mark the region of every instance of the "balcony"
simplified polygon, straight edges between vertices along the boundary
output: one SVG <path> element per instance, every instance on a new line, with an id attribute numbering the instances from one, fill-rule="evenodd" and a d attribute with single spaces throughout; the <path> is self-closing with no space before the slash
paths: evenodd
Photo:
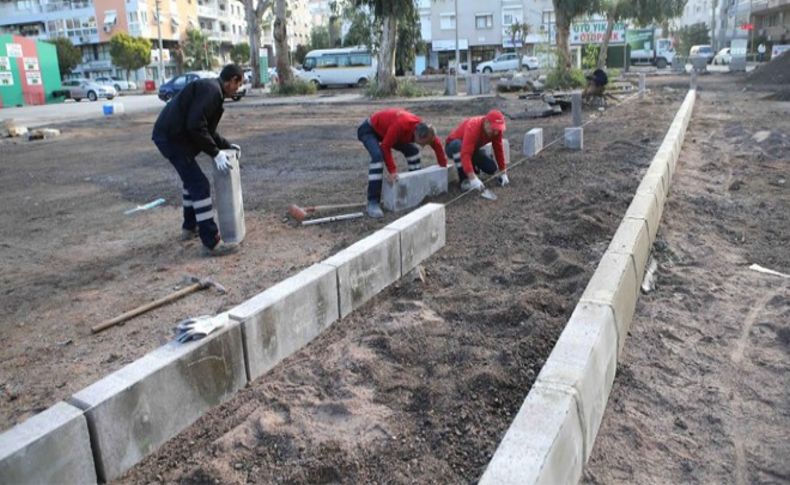
<path id="1" fill-rule="evenodd" d="M 214 5 L 197 5 L 197 12 L 199 17 L 210 18 L 218 18 L 219 15 L 217 7 Z"/>

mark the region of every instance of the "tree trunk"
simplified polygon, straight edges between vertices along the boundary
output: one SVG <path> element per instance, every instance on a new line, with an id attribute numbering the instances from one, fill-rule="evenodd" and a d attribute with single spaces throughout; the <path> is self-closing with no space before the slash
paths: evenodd
<path id="1" fill-rule="evenodd" d="M 601 69 L 605 69 L 607 60 L 608 50 L 609 41 L 612 33 L 614 24 L 615 22 L 614 18 L 610 17 L 607 20 L 607 26 L 605 35 L 601 45 L 597 64 L 597 68 Z"/>
<path id="2" fill-rule="evenodd" d="M 566 71 L 571 68 L 571 64 L 569 40 L 571 19 L 565 14 L 563 10 L 555 5 L 556 33 L 556 40 L 558 55 L 558 67 Z"/>
<path id="3" fill-rule="evenodd" d="M 377 90 L 380 95 L 394 95 L 397 89 L 397 81 L 395 78 L 395 65 L 397 42 L 397 19 L 393 14 L 383 18 L 380 47 L 378 55 L 377 78 Z"/>
<path id="4" fill-rule="evenodd" d="M 259 36 L 260 32 L 260 26 L 253 4 L 253 0 L 244 0 L 245 10 L 248 28 L 250 51 L 250 64 L 252 72 L 252 87 L 259 88 L 262 86 L 260 72 L 259 55 L 258 55 L 260 44 Z"/>
<path id="5" fill-rule="evenodd" d="M 280 85 L 286 84 L 292 82 L 292 74 L 290 66 L 289 49 L 287 41 L 287 24 L 285 0 L 276 0 L 275 7 L 275 19 L 273 33 L 276 51 L 276 60 L 278 80 Z"/>

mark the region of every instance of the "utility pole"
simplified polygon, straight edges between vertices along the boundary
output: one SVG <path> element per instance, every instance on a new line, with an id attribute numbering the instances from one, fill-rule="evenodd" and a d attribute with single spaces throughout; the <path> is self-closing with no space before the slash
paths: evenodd
<path id="1" fill-rule="evenodd" d="M 164 82 L 165 77 L 164 73 L 163 50 L 163 44 L 161 28 L 160 0 L 156 0 L 155 4 L 156 6 L 157 31 L 158 37 L 158 45 L 159 49 L 158 56 L 158 61 L 159 79 L 160 87 Z"/>
<path id="2" fill-rule="evenodd" d="M 458 30 L 459 28 L 458 3 L 458 0 L 455 0 L 454 7 L 455 36 L 455 53 L 456 65 L 455 69 L 456 89 L 457 91 L 458 82 L 458 72 L 460 68 L 460 59 L 459 36 Z"/>

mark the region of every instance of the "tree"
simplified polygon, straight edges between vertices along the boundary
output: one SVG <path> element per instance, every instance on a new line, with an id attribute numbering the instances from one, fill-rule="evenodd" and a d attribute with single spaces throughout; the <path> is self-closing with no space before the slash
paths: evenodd
<path id="1" fill-rule="evenodd" d="M 329 29 L 324 26 L 315 26 L 311 29 L 310 36 L 310 48 L 314 50 L 317 49 L 328 49 L 331 45 Z"/>
<path id="2" fill-rule="evenodd" d="M 567 71 L 571 68 L 569 39 L 571 24 L 575 17 L 585 14 L 592 13 L 598 10 L 599 0 L 552 0 L 555 13 L 556 35 L 556 41 L 558 57 L 558 63 L 557 68 L 561 71 Z"/>
<path id="3" fill-rule="evenodd" d="M 129 76 L 129 71 L 137 70 L 149 64 L 151 60 L 151 50 L 152 46 L 150 40 L 138 37 L 133 37 L 125 33 L 118 33 L 113 36 L 110 41 L 110 54 L 113 64 L 126 70 L 127 80 Z"/>
<path id="4" fill-rule="evenodd" d="M 241 65 L 245 65 L 249 63 L 250 59 L 250 46 L 246 42 L 242 42 L 233 46 L 230 54 L 232 61 L 236 64 Z"/>
<path id="5" fill-rule="evenodd" d="M 422 44 L 420 23 L 418 11 L 415 9 L 414 16 L 411 20 L 405 19 L 399 24 L 397 46 L 395 63 L 396 67 L 396 73 L 403 73 L 413 68 L 417 51 Z"/>
<path id="6" fill-rule="evenodd" d="M 510 35 L 511 41 L 518 56 L 518 71 L 521 71 L 523 67 L 523 61 L 525 41 L 530 32 L 530 26 L 526 23 L 513 22 L 508 30 Z"/>
<path id="7" fill-rule="evenodd" d="M 286 4 L 285 0 L 276 0 L 275 5 L 275 19 L 273 29 L 273 35 L 275 43 L 276 55 L 276 65 L 278 77 L 278 81 L 280 85 L 290 84 L 293 79 L 290 63 L 289 49 L 287 41 L 287 17 Z"/>
<path id="8" fill-rule="evenodd" d="M 74 46 L 70 39 L 64 37 L 60 37 L 49 41 L 48 42 L 56 46 L 56 50 L 59 69 L 61 77 L 68 75 L 78 65 L 82 62 L 82 55 L 81 51 L 78 47 Z"/>
<path id="9" fill-rule="evenodd" d="M 401 22 L 410 22 L 414 19 L 416 7 L 414 0 L 353 0 L 355 6 L 369 8 L 372 13 L 379 28 L 378 42 L 377 95 L 386 96 L 394 94 L 397 89 L 397 81 L 395 77 L 395 65 L 398 41 L 398 27 Z"/>
<path id="10" fill-rule="evenodd" d="M 601 44 L 596 67 L 601 69 L 605 68 L 608 54 L 608 44 L 614 28 L 615 23 L 632 16 L 637 2 L 632 2 L 628 0 L 601 0 L 601 9 L 607 21 L 607 25 L 604 37 Z"/>
<path id="11" fill-rule="evenodd" d="M 703 22 L 702 22 L 683 27 L 677 31 L 677 36 L 679 40 L 679 47 L 678 51 L 688 56 L 690 48 L 694 45 L 709 44 L 710 42 L 710 38 L 707 25 Z"/>
<path id="12" fill-rule="evenodd" d="M 260 37 L 262 21 L 264 14 L 272 9 L 273 0 L 243 0 L 245 7 L 245 14 L 248 26 L 249 42 L 251 50 L 252 85 L 257 88 L 261 86 L 259 59 L 258 51 L 261 47 L 260 42 Z"/>
<path id="13" fill-rule="evenodd" d="M 184 64 L 186 68 L 195 70 L 202 69 L 210 70 L 212 67 L 216 67 L 216 60 L 212 54 L 215 50 L 215 43 L 208 40 L 208 37 L 199 30 L 195 29 L 188 29 L 185 35 L 185 39 L 182 45 Z"/>
<path id="14" fill-rule="evenodd" d="M 356 46 L 363 45 L 373 49 L 374 43 L 373 34 L 375 30 L 374 23 L 369 15 L 356 9 L 352 9 L 349 15 L 344 15 L 345 18 L 350 21 L 349 29 L 344 38 L 342 44 L 344 46 Z"/>

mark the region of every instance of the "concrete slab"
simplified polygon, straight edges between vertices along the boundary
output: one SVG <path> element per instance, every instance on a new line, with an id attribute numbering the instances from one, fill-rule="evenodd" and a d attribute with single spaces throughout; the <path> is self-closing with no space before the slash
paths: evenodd
<path id="1" fill-rule="evenodd" d="M 0 484 L 52 484 L 56 483 L 77 484 L 89 484 L 97 481 L 88 428 L 83 411 L 62 401 L 30 418 L 0 435 Z"/>
<path id="2" fill-rule="evenodd" d="M 282 360 L 303 347 L 339 318 L 337 271 L 335 267 L 322 264 L 316 264 L 273 286 L 229 311 L 231 319 L 241 322 L 244 334 L 244 346 L 248 373 L 250 380 L 258 378 Z"/>
<path id="3" fill-rule="evenodd" d="M 399 231 L 401 248 L 401 274 L 405 275 L 419 264 L 445 245 L 446 237 L 445 214 L 445 207 L 441 204 L 432 203 L 425 205 L 405 216 L 400 218 L 384 228 Z"/>
<path id="4" fill-rule="evenodd" d="M 617 328 L 618 338 L 618 348 L 620 353 L 624 344 L 634 312 L 639 289 L 639 284 L 636 279 L 636 272 L 633 261 L 630 255 L 613 253 L 606 251 L 580 299 L 580 303 L 587 303 L 609 305 L 613 311 Z"/>
<path id="5" fill-rule="evenodd" d="M 525 133 L 523 144 L 523 154 L 528 157 L 534 157 L 543 150 L 543 128 L 534 128 Z"/>
<path id="6" fill-rule="evenodd" d="M 434 165 L 412 172 L 400 173 L 398 181 L 392 184 L 385 180 L 382 186 L 381 204 L 384 209 L 395 212 L 407 210 L 416 207 L 422 203 L 426 197 L 433 197 L 448 192 L 448 168 Z"/>
<path id="7" fill-rule="evenodd" d="M 575 150 L 583 150 L 583 127 L 570 127 L 564 129 L 564 147 Z"/>
<path id="8" fill-rule="evenodd" d="M 664 188 L 664 184 L 667 179 L 668 173 L 663 176 L 659 175 L 655 172 L 645 175 L 637 188 L 636 193 L 638 195 L 654 195 L 656 199 L 660 213 L 663 213 L 663 208 L 667 197 L 667 193 Z"/>
<path id="9" fill-rule="evenodd" d="M 589 458 L 604 413 L 615 375 L 617 362 L 618 338 L 613 312 L 609 306 L 600 304 L 580 303 L 576 308 L 536 380 L 537 385 L 564 386 L 574 395 L 578 403 L 584 440 L 584 461 Z"/>
<path id="10" fill-rule="evenodd" d="M 503 137 L 503 149 L 507 165 L 510 165 L 511 156 L 510 155 L 510 149 L 509 140 Z M 486 155 L 496 160 L 493 150 L 492 144 L 488 143 L 482 147 L 482 149 Z"/>
<path id="11" fill-rule="evenodd" d="M 340 314 L 341 318 L 346 316 L 361 306 L 382 290 L 397 280 L 401 277 L 401 268 L 400 233 L 396 230 L 385 228 L 357 242 L 321 263 L 337 268 L 337 274 Z"/>
<path id="12" fill-rule="evenodd" d="M 479 482 L 480 485 L 507 485 L 542 484 L 549 485 L 578 483 L 581 477 L 584 460 L 583 439 L 576 402 L 573 396 L 565 390 L 559 390 L 540 385 L 534 385 L 502 440 Z"/>
<path id="13" fill-rule="evenodd" d="M 651 248 L 648 227 L 646 221 L 639 219 L 624 218 L 617 230 L 611 241 L 607 251 L 612 253 L 628 255 L 632 257 L 636 271 L 636 281 L 641 285 L 644 275 Z"/>
<path id="14" fill-rule="evenodd" d="M 625 218 L 638 219 L 646 221 L 648 227 L 650 238 L 650 244 L 654 241 L 657 233 L 662 211 L 654 194 L 637 193 L 634 197 L 625 214 Z"/>
<path id="15" fill-rule="evenodd" d="M 227 155 L 232 168 L 225 173 L 221 172 L 214 166 L 213 170 L 214 192 L 214 206 L 216 213 L 219 230 L 223 241 L 230 243 L 241 243 L 246 235 L 246 229 L 244 215 L 243 200 L 238 157 L 235 149 L 222 150 Z"/>
<path id="16" fill-rule="evenodd" d="M 227 400 L 247 384 L 240 325 L 223 314 L 216 317 L 225 320 L 226 326 L 201 340 L 183 344 L 174 341 L 152 352 L 77 393 L 70 400 L 71 404 L 84 410 L 90 428 L 99 481 L 109 481 L 119 476 L 165 442 L 193 423 L 209 409 Z"/>

